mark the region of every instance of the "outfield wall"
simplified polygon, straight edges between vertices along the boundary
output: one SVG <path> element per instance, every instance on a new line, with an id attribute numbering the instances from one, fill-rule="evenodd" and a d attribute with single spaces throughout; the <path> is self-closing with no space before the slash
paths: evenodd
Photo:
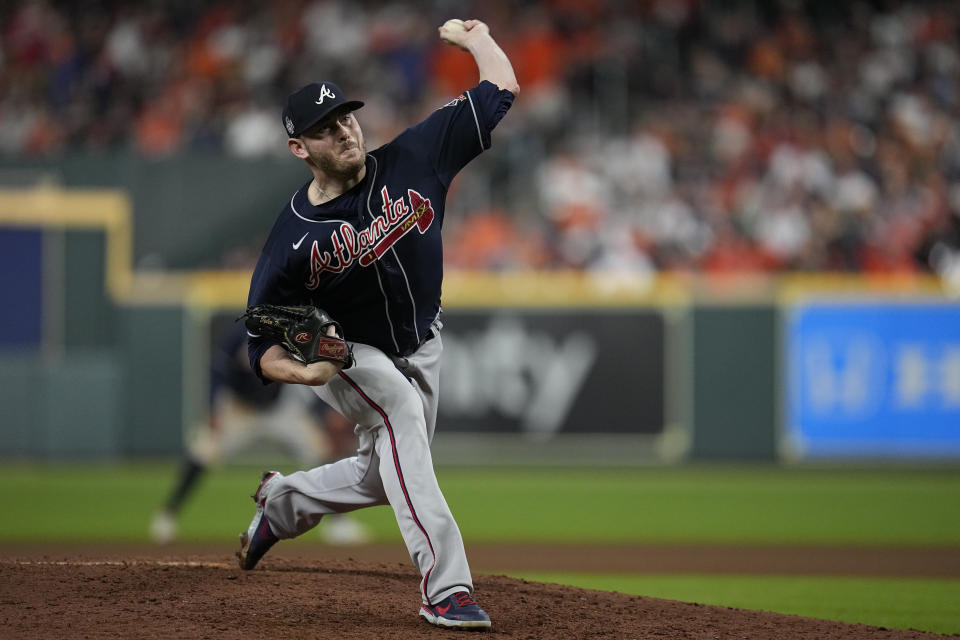
<path id="1" fill-rule="evenodd" d="M 603 277 L 580 273 L 450 274 L 445 281 L 445 360 L 436 452 L 438 460 L 492 464 L 571 463 L 643 464 L 685 460 L 960 459 L 960 309 L 937 280 L 927 277 L 873 278 L 838 277 L 718 278 L 679 275 Z M 218 328 L 232 321 L 243 307 L 250 273 L 217 271 L 149 272 L 132 270 L 132 205 L 117 191 L 0 191 L 0 279 L 7 302 L 0 320 L 0 456 L 36 458 L 143 456 L 178 454 L 184 431 L 204 414 L 209 348 Z"/>

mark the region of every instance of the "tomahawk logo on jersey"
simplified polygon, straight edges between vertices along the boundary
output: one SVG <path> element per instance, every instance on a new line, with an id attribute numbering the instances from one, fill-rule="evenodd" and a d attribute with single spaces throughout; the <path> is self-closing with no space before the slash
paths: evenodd
<path id="1" fill-rule="evenodd" d="M 391 354 L 407 354 L 418 348 L 439 313 L 442 272 L 441 232 L 447 191 L 454 176 L 473 158 L 490 146 L 490 133 L 512 104 L 514 95 L 485 80 L 384 145 L 367 153 L 365 177 L 356 186 L 330 201 L 315 207 L 307 198 L 308 181 L 293 196 L 276 221 L 253 275 L 248 306 L 264 303 L 290 305 L 311 304 L 325 310 L 339 321 L 350 340 L 369 344 Z M 259 357 L 271 344 L 254 338 L 250 342 L 251 362 L 259 374 Z"/>

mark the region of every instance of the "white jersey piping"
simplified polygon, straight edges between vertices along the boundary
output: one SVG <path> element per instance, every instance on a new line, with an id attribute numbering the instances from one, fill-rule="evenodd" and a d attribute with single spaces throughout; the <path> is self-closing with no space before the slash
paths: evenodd
<path id="1" fill-rule="evenodd" d="M 394 330 L 389 308 L 389 300 L 382 282 L 377 263 L 379 261 L 375 261 L 372 265 L 377 276 L 379 286 L 384 299 L 385 311 L 392 341 L 394 345 L 396 352 L 400 351 Z M 373 174 L 371 178 L 370 186 L 366 203 L 367 212 L 372 219 L 374 217 L 370 208 L 370 201 L 375 184 L 376 177 L 378 172 L 378 164 L 375 157 L 370 156 L 373 162 Z"/>
<path id="2" fill-rule="evenodd" d="M 296 216 L 301 219 L 307 222 L 314 223 L 331 223 L 336 222 L 343 223 L 348 221 L 338 219 L 318 220 L 314 220 L 306 217 L 300 214 L 296 209 L 294 205 L 294 199 L 301 189 L 298 189 L 293 195 L 290 200 L 290 205 L 291 209 Z"/>
<path id="3" fill-rule="evenodd" d="M 390 330 L 391 338 L 397 353 L 400 351 L 396 338 L 389 309 L 389 301 L 382 283 L 382 280 L 378 269 L 376 263 L 374 263 L 373 267 L 378 280 L 379 287 L 384 298 L 385 312 Z"/>
<path id="4" fill-rule="evenodd" d="M 478 136 L 480 142 L 481 150 L 485 149 L 484 148 L 482 135 L 478 119 L 472 99 L 469 91 L 466 91 L 466 95 L 470 104 L 477 130 Z"/>

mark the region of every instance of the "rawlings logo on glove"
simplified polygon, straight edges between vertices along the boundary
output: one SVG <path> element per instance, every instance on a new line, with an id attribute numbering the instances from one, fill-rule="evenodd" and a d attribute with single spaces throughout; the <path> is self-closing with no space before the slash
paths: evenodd
<path id="1" fill-rule="evenodd" d="M 341 326 L 324 311 L 311 305 L 293 306 L 262 304 L 247 308 L 246 312 L 239 318 L 245 318 L 245 325 L 251 334 L 275 339 L 296 359 L 306 364 L 321 361 L 328 361 L 341 364 L 343 368 L 349 368 L 353 362 L 352 348 L 344 339 Z M 334 327 L 335 335 L 330 335 L 330 327 Z"/>

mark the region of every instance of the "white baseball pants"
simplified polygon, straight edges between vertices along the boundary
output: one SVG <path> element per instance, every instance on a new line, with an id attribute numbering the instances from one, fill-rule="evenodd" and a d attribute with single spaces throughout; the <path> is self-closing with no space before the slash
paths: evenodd
<path id="1" fill-rule="evenodd" d="M 295 537 L 316 526 L 324 515 L 390 503 L 412 560 L 422 575 L 421 595 L 425 604 L 437 603 L 457 591 L 474 591 L 461 534 L 441 491 L 434 472 L 430 448 L 436 424 L 440 359 L 442 344 L 438 329 L 434 329 L 435 337 L 422 344 L 417 352 L 406 358 L 394 358 L 371 346 L 353 342 L 355 364 L 324 386 L 313 388 L 317 395 L 336 410 L 357 423 L 359 448 L 356 456 L 280 478 L 272 484 L 266 498 L 265 513 L 275 534 L 281 539 Z"/>

